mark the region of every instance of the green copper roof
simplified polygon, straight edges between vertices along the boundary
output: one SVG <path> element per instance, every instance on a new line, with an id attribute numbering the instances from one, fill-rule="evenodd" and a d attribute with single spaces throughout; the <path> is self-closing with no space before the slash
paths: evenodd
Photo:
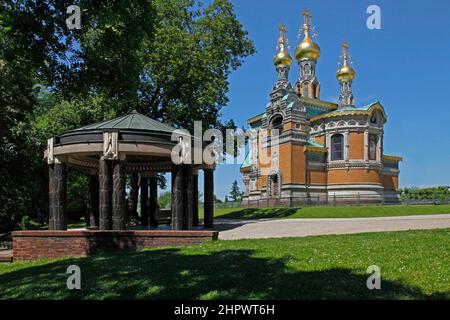
<path id="1" fill-rule="evenodd" d="M 250 124 L 261 120 L 261 119 L 266 117 L 266 113 L 264 112 L 262 113 L 257 115 L 247 120 L 247 124 Z"/>
<path id="2" fill-rule="evenodd" d="M 120 129 L 127 130 L 154 131 L 172 133 L 175 129 L 175 128 L 150 118 L 141 114 L 136 111 L 134 111 L 129 114 L 110 120 L 105 121 L 82 127 L 77 129 L 72 130 L 71 132 L 75 132 L 97 130 Z"/>
<path id="3" fill-rule="evenodd" d="M 308 146 L 320 147 L 323 148 L 324 146 L 324 145 L 317 143 L 311 140 L 310 139 L 307 143 Z"/>
<path id="4" fill-rule="evenodd" d="M 366 111 L 370 109 L 373 106 L 378 103 L 379 105 L 379 101 L 375 101 L 375 102 L 369 104 L 361 107 L 348 107 L 340 108 L 334 111 L 337 112 L 350 111 L 355 110 L 359 110 Z"/>
<path id="5" fill-rule="evenodd" d="M 245 159 L 240 168 L 246 168 L 251 166 L 250 152 L 248 152 Z"/>

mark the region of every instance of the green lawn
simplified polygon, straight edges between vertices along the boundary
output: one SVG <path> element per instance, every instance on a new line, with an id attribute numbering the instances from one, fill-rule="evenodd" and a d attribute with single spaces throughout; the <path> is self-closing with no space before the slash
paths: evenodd
<path id="1" fill-rule="evenodd" d="M 220 208 L 216 208 L 214 214 L 216 218 L 239 219 L 252 219 L 275 218 L 344 218 L 367 217 L 401 216 L 414 215 L 439 214 L 450 214 L 450 205 L 390 205 L 372 205 L 370 206 L 339 206 L 333 207 L 317 206 L 294 208 L 265 208 L 261 209 L 249 208 L 236 208 L 230 209 Z M 203 211 L 201 208 L 199 216 L 203 217 Z"/>
<path id="2" fill-rule="evenodd" d="M 77 259 L 72 258 L 52 261 L 18 262 L 10 264 L 0 264 L 0 299 L 55 299 L 72 298 L 95 299 L 152 299 L 171 298 L 204 299 L 361 299 L 383 298 L 404 299 L 450 299 L 450 229 L 438 230 L 412 231 L 298 238 L 256 240 L 218 241 L 189 247 L 156 249 L 133 253 L 106 254 Z M 71 263 L 81 267 L 82 290 L 66 290 L 66 269 Z M 381 290 L 368 290 L 366 286 L 367 277 L 366 270 L 371 264 L 381 267 Z"/>

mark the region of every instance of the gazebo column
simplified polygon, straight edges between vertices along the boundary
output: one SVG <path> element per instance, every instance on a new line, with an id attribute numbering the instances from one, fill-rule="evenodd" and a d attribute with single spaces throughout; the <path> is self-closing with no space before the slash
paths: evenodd
<path id="1" fill-rule="evenodd" d="M 157 178 L 156 176 L 152 176 L 149 180 L 150 192 L 150 197 L 149 195 L 150 203 L 149 207 L 150 217 L 150 225 L 153 226 L 158 226 L 158 223 L 155 216 L 156 211 L 157 207 L 156 208 L 158 201 L 158 187 Z"/>
<path id="2" fill-rule="evenodd" d="M 193 169 L 191 164 L 183 164 L 183 178 L 184 204 L 183 227 L 184 230 L 188 230 L 192 229 L 193 223 Z"/>
<path id="3" fill-rule="evenodd" d="M 148 226 L 148 210 L 149 212 L 148 199 L 149 179 L 146 177 L 141 176 L 140 189 L 141 187 L 140 194 L 140 200 L 141 222 L 141 226 Z"/>
<path id="4" fill-rule="evenodd" d="M 214 180 L 213 169 L 206 168 L 208 169 L 204 169 L 204 228 L 213 228 L 214 226 L 213 220 L 214 214 Z"/>
<path id="5" fill-rule="evenodd" d="M 102 159 L 100 159 L 99 162 L 99 230 L 111 230 L 112 222 L 111 224 L 112 214 L 112 188 L 111 161 Z"/>
<path id="6" fill-rule="evenodd" d="M 171 224 L 173 230 L 183 230 L 183 215 L 184 203 L 183 198 L 184 194 L 183 189 L 183 166 L 181 165 L 172 164 L 172 168 L 171 172 L 172 178 L 172 184 L 171 189 L 172 187 L 171 203 L 172 219 Z"/>
<path id="7" fill-rule="evenodd" d="M 198 201 L 198 170 L 194 170 L 193 175 L 193 191 L 192 195 L 193 203 L 193 226 L 198 226 L 199 224 L 199 220 Z"/>
<path id="8" fill-rule="evenodd" d="M 67 177 L 67 168 L 66 163 L 56 162 L 49 165 L 49 230 L 67 230 L 66 203 Z"/>
<path id="9" fill-rule="evenodd" d="M 125 185 L 126 181 L 125 168 L 125 161 L 119 160 L 113 162 L 113 182 L 112 205 L 112 226 L 113 230 L 126 230 L 126 198 Z"/>
<path id="10" fill-rule="evenodd" d="M 92 227 L 99 227 L 99 178 L 97 174 L 93 174 L 89 176 L 89 180 L 90 202 L 90 207 L 89 226 Z"/>

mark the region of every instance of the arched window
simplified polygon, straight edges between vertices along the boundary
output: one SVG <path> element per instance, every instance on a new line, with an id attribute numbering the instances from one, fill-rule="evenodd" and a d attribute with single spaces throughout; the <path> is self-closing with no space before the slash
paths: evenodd
<path id="1" fill-rule="evenodd" d="M 370 119 L 370 122 L 374 124 L 378 123 L 377 122 L 377 116 L 374 112 L 374 115 L 373 113 Z"/>
<path id="2" fill-rule="evenodd" d="M 309 84 L 310 83 L 306 82 L 304 83 L 303 84 L 303 95 L 304 97 L 308 97 L 310 96 L 309 93 Z"/>
<path id="3" fill-rule="evenodd" d="M 311 75 L 311 68 L 310 64 L 305 64 L 304 69 L 304 75 Z"/>
<path id="4" fill-rule="evenodd" d="M 331 160 L 343 160 L 344 158 L 344 139 L 342 134 L 336 134 L 332 136 L 331 141 Z"/>
<path id="5" fill-rule="evenodd" d="M 283 117 L 280 115 L 278 115 L 274 117 L 271 123 L 271 129 L 278 129 L 280 133 L 281 132 L 283 128 Z"/>
<path id="6" fill-rule="evenodd" d="M 376 160 L 377 147 L 378 141 L 378 136 L 375 134 L 369 134 L 369 160 Z"/>

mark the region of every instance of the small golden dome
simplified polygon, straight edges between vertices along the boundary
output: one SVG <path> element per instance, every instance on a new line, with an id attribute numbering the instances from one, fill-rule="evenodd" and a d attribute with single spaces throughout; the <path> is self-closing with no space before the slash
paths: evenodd
<path id="1" fill-rule="evenodd" d="M 320 56 L 320 47 L 308 36 L 310 35 L 306 35 L 304 39 L 301 42 L 295 49 L 295 58 L 299 61 L 304 59 L 313 60 L 317 60 Z"/>
<path id="2" fill-rule="evenodd" d="M 284 46 L 280 46 L 280 50 L 279 51 L 274 58 L 274 62 L 275 66 L 277 66 L 284 65 L 290 67 L 292 63 L 292 58 L 289 53 Z"/>
<path id="3" fill-rule="evenodd" d="M 292 58 L 289 53 L 287 49 L 287 41 L 285 35 L 287 31 L 284 25 L 280 25 L 280 36 L 278 40 L 278 51 L 274 58 L 274 65 L 277 67 L 281 65 L 286 65 L 284 66 L 290 67 L 292 63 Z"/>
<path id="4" fill-rule="evenodd" d="M 342 46 L 343 50 L 343 63 L 342 67 L 337 70 L 336 75 L 338 81 L 353 80 L 355 77 L 356 73 L 354 69 L 348 64 L 348 50 L 349 46 L 347 42 L 344 42 Z"/>
<path id="5" fill-rule="evenodd" d="M 355 78 L 355 74 L 356 74 L 353 68 L 346 63 L 336 72 L 336 76 L 339 81 L 348 80 L 352 80 Z"/>
<path id="6" fill-rule="evenodd" d="M 302 14 L 304 17 L 304 22 L 303 26 L 304 38 L 300 43 L 295 49 L 295 57 L 297 61 L 305 59 L 312 60 L 318 60 L 320 56 L 320 48 L 317 43 L 312 40 L 310 36 L 310 22 L 311 14 L 305 9 Z M 311 30 L 314 32 L 314 29 Z"/>

